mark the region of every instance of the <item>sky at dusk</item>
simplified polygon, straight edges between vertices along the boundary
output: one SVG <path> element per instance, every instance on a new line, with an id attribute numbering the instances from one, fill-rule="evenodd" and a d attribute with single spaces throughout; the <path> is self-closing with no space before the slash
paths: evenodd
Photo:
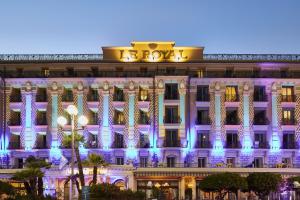
<path id="1" fill-rule="evenodd" d="M 128 46 L 132 40 L 141 41 L 175 41 L 177 46 L 205 46 L 205 53 L 269 53 L 300 54 L 300 0 L 22 0 L 0 0 L 0 54 L 35 53 L 101 53 L 101 46 Z"/>

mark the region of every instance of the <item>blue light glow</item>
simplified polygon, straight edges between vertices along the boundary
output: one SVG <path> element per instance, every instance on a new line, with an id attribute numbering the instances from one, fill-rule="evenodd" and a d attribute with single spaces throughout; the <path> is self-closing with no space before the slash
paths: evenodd
<path id="1" fill-rule="evenodd" d="M 214 142 L 212 153 L 213 156 L 219 157 L 223 157 L 225 154 L 221 138 L 219 137 L 218 136 Z"/>
<path id="2" fill-rule="evenodd" d="M 280 146 L 281 146 L 280 144 L 280 140 L 278 134 L 274 134 L 273 133 L 271 142 L 270 147 L 271 147 L 270 150 L 271 153 L 277 153 L 281 151 Z"/>
<path id="3" fill-rule="evenodd" d="M 242 148 L 242 153 L 245 154 L 252 154 L 253 151 L 252 146 L 252 141 L 250 137 L 250 135 L 245 135 L 243 139 Z"/>
<path id="4" fill-rule="evenodd" d="M 128 159 L 132 159 L 132 160 L 137 158 L 138 153 L 136 148 L 135 148 L 131 146 L 132 147 L 127 148 L 126 151 L 126 156 Z"/>
<path id="5" fill-rule="evenodd" d="M 58 143 L 57 141 L 52 141 L 50 152 L 50 155 L 49 156 L 52 161 L 55 161 L 60 160 L 60 159 L 62 155 L 61 149 L 59 148 Z"/>

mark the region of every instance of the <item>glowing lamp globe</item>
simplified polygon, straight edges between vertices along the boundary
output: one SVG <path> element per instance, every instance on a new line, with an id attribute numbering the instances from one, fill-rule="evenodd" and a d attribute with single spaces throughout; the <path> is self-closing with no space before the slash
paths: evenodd
<path id="1" fill-rule="evenodd" d="M 78 113 L 78 108 L 77 110 L 76 106 L 72 105 L 69 105 L 67 108 L 67 112 L 71 115 L 77 115 Z"/>
<path id="2" fill-rule="evenodd" d="M 78 118 L 78 123 L 82 126 L 86 126 L 88 123 L 88 119 L 84 116 L 83 115 Z"/>
<path id="3" fill-rule="evenodd" d="M 61 116 L 57 118 L 57 123 L 61 126 L 65 126 L 67 123 L 67 119 L 65 117 Z"/>

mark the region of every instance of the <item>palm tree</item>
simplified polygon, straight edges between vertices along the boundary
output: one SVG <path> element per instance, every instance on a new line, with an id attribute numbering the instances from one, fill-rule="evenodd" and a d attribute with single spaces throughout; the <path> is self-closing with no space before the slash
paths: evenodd
<path id="1" fill-rule="evenodd" d="M 104 167 L 108 165 L 102 157 L 102 156 L 97 154 L 91 153 L 93 154 L 89 154 L 87 161 L 87 163 L 89 166 L 93 166 L 93 177 L 91 185 L 92 183 L 92 185 L 96 185 L 97 183 L 97 172 L 98 166 L 100 167 Z"/>
<path id="2" fill-rule="evenodd" d="M 78 132 L 74 132 L 74 144 L 75 154 L 77 162 L 79 174 L 79 178 L 81 186 L 81 188 L 85 186 L 85 182 L 84 177 L 82 163 L 80 156 L 79 147 L 81 143 L 82 145 L 85 141 L 83 135 L 78 134 Z M 72 144 L 72 134 L 68 135 L 65 134 L 62 142 L 63 146 L 67 148 L 71 148 Z M 78 191 L 81 195 L 81 190 L 79 190 Z"/>

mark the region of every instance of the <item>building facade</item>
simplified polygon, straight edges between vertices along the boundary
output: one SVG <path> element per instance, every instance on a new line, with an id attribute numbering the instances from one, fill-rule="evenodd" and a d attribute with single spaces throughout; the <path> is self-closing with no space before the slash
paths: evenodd
<path id="1" fill-rule="evenodd" d="M 299 175 L 300 157 L 299 147 L 300 137 L 300 55 L 257 55 L 203 54 L 203 47 L 175 47 L 175 42 L 133 42 L 130 47 L 103 47 L 103 54 L 69 55 L 0 55 L 1 85 L 0 111 L 1 163 L 0 178 L 9 178 L 13 172 L 23 167 L 24 160 L 31 155 L 51 161 L 54 166 L 46 173 L 45 182 L 46 192 L 53 194 L 68 191 L 65 181 L 70 171 L 66 160 L 71 160 L 71 150 L 62 146 L 63 134 L 70 134 L 70 122 L 63 128 L 57 124 L 57 117 L 62 116 L 70 118 L 65 110 L 71 104 L 77 106 L 80 115 L 86 115 L 90 122 L 79 133 L 84 135 L 85 143 L 79 148 L 83 159 L 90 153 L 101 154 L 110 165 L 107 169 L 99 169 L 99 182 L 111 182 L 135 190 L 148 191 L 152 186 L 164 188 L 169 199 L 181 199 L 187 197 L 194 199 L 204 198 L 206 194 L 198 190 L 199 180 L 210 173 L 228 171 L 244 174 L 267 171 L 281 173 L 285 176 Z M 87 182 L 92 179 L 90 169 L 85 168 Z"/>

